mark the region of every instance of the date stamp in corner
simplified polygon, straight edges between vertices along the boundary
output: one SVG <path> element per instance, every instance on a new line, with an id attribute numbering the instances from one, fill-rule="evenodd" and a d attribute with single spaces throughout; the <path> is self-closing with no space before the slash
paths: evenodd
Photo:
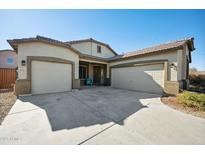
<path id="1" fill-rule="evenodd" d="M 18 142 L 22 139 L 21 138 L 17 137 L 0 137 L 0 142 Z"/>

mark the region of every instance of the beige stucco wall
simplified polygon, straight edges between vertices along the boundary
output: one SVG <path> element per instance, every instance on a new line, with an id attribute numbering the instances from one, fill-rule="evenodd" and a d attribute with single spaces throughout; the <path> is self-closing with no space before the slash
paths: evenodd
<path id="1" fill-rule="evenodd" d="M 182 79 L 183 75 L 183 69 L 184 71 L 183 67 L 184 61 L 183 63 L 183 58 L 184 54 L 183 50 L 178 50 L 177 57 L 178 58 L 177 65 L 178 63 L 177 72 L 177 79 L 180 80 Z"/>
<path id="2" fill-rule="evenodd" d="M 81 52 L 81 53 L 91 55 L 91 43 L 89 42 L 81 42 L 83 43 L 72 44 L 71 46 Z"/>
<path id="3" fill-rule="evenodd" d="M 17 56 L 16 52 L 12 51 L 0 51 L 0 68 L 16 68 L 17 66 Z M 13 64 L 8 64 L 7 62 L 7 58 L 11 58 L 9 57 L 13 58 Z"/>
<path id="4" fill-rule="evenodd" d="M 21 61 L 23 60 L 27 60 L 27 56 L 41 56 L 50 57 L 59 58 L 67 60 L 74 62 L 75 66 L 74 75 L 75 73 L 75 79 L 78 79 L 79 77 L 79 56 L 71 50 L 67 48 L 56 46 L 44 43 L 38 42 L 34 42 L 30 43 L 24 43 L 19 45 L 18 48 L 18 79 L 27 79 L 27 65 L 25 66 L 21 66 Z"/>
<path id="5" fill-rule="evenodd" d="M 188 78 L 187 73 L 187 69 L 190 69 L 188 68 L 187 67 L 187 63 L 189 63 L 190 59 L 189 58 L 189 54 L 191 54 L 189 51 L 187 44 L 185 47 L 184 56 L 185 57 L 184 60 L 184 74 L 183 78 L 186 79 Z"/>
<path id="6" fill-rule="evenodd" d="M 168 52 L 159 54 L 151 55 L 147 55 L 143 57 L 141 57 L 125 60 L 121 61 L 117 61 L 109 63 L 107 69 L 107 78 L 109 78 L 109 68 L 112 66 L 125 63 L 134 62 L 150 60 L 157 60 L 164 59 L 168 60 L 168 80 L 173 81 L 177 81 L 177 69 L 173 68 L 175 67 L 170 67 L 170 64 L 173 63 L 177 66 L 177 54 L 178 56 L 177 52 L 179 51 L 172 51 Z"/>
<path id="7" fill-rule="evenodd" d="M 106 47 L 99 44 L 97 44 L 93 42 L 91 43 L 92 49 L 92 55 L 95 56 L 106 58 L 109 58 L 115 56 L 113 52 L 111 51 L 109 51 L 111 50 Z M 98 53 L 97 51 L 97 47 L 98 45 L 101 46 L 101 53 Z"/>
<path id="8" fill-rule="evenodd" d="M 85 54 L 86 54 L 99 57 L 105 58 L 109 58 L 115 56 L 113 52 L 111 50 L 104 46 L 96 43 L 94 42 L 84 42 L 80 43 L 72 44 L 72 47 L 76 48 L 76 49 Z M 101 53 L 97 53 L 97 45 L 101 46 Z"/>
<path id="9" fill-rule="evenodd" d="M 187 58 L 189 61 L 189 51 L 187 45 L 186 45 L 184 50 L 178 50 L 178 66 L 179 64 L 178 71 L 178 78 L 179 82 L 181 80 L 186 80 L 187 78 L 187 77 L 186 73 L 188 68 L 187 67 Z"/>
<path id="10" fill-rule="evenodd" d="M 183 61 L 182 66 L 182 72 L 181 72 L 182 74 L 182 78 L 180 79 L 186 79 L 186 59 L 187 59 L 186 55 L 186 51 L 182 51 L 182 63 Z"/>

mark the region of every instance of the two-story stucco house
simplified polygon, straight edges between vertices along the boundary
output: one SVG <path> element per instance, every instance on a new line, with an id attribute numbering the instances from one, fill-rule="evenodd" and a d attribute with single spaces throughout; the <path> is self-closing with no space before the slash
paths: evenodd
<path id="1" fill-rule="evenodd" d="M 110 85 L 116 88 L 121 88 L 152 93 L 163 93 L 176 94 L 182 89 L 186 89 L 189 83 L 188 78 L 189 64 L 191 61 L 191 53 L 194 49 L 193 38 L 186 39 L 168 43 L 132 52 L 125 53 L 124 55 L 118 55 L 108 44 L 92 39 L 63 42 L 40 36 L 35 36 L 37 37 L 8 40 L 9 43 L 17 53 L 18 59 L 18 78 L 16 82 L 15 90 L 17 94 L 37 94 L 58 92 L 69 91 L 73 89 L 79 89 L 86 83 L 86 79 L 91 78 L 95 85 Z"/>
<path id="2" fill-rule="evenodd" d="M 16 52 L 15 52 L 12 50 L 7 49 L 5 50 L 0 50 L 0 68 L 13 69 L 17 68 L 17 56 Z"/>

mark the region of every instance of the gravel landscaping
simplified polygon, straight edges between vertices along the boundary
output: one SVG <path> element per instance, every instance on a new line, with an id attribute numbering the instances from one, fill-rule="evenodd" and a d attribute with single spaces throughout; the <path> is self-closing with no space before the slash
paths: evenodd
<path id="1" fill-rule="evenodd" d="M 184 112 L 190 114 L 194 116 L 200 117 L 205 119 L 205 111 L 199 110 L 198 108 L 185 106 L 184 104 L 180 103 L 178 99 L 176 98 L 178 97 L 169 96 L 171 97 L 162 97 L 161 100 L 163 103 L 171 107 L 172 108 L 173 108 L 182 112 Z"/>
<path id="2" fill-rule="evenodd" d="M 4 93 L 0 93 L 0 124 L 1 124 L 6 116 L 10 110 L 12 106 L 13 106 L 16 100 L 16 96 L 12 93 L 14 92 L 2 92 Z"/>

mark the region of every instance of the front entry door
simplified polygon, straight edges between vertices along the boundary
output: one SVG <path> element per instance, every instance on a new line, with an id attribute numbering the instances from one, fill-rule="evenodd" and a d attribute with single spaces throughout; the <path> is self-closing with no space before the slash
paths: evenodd
<path id="1" fill-rule="evenodd" d="M 99 85 L 101 82 L 101 67 L 99 66 L 94 66 L 93 71 L 94 72 L 93 76 L 93 80 L 94 84 Z"/>

